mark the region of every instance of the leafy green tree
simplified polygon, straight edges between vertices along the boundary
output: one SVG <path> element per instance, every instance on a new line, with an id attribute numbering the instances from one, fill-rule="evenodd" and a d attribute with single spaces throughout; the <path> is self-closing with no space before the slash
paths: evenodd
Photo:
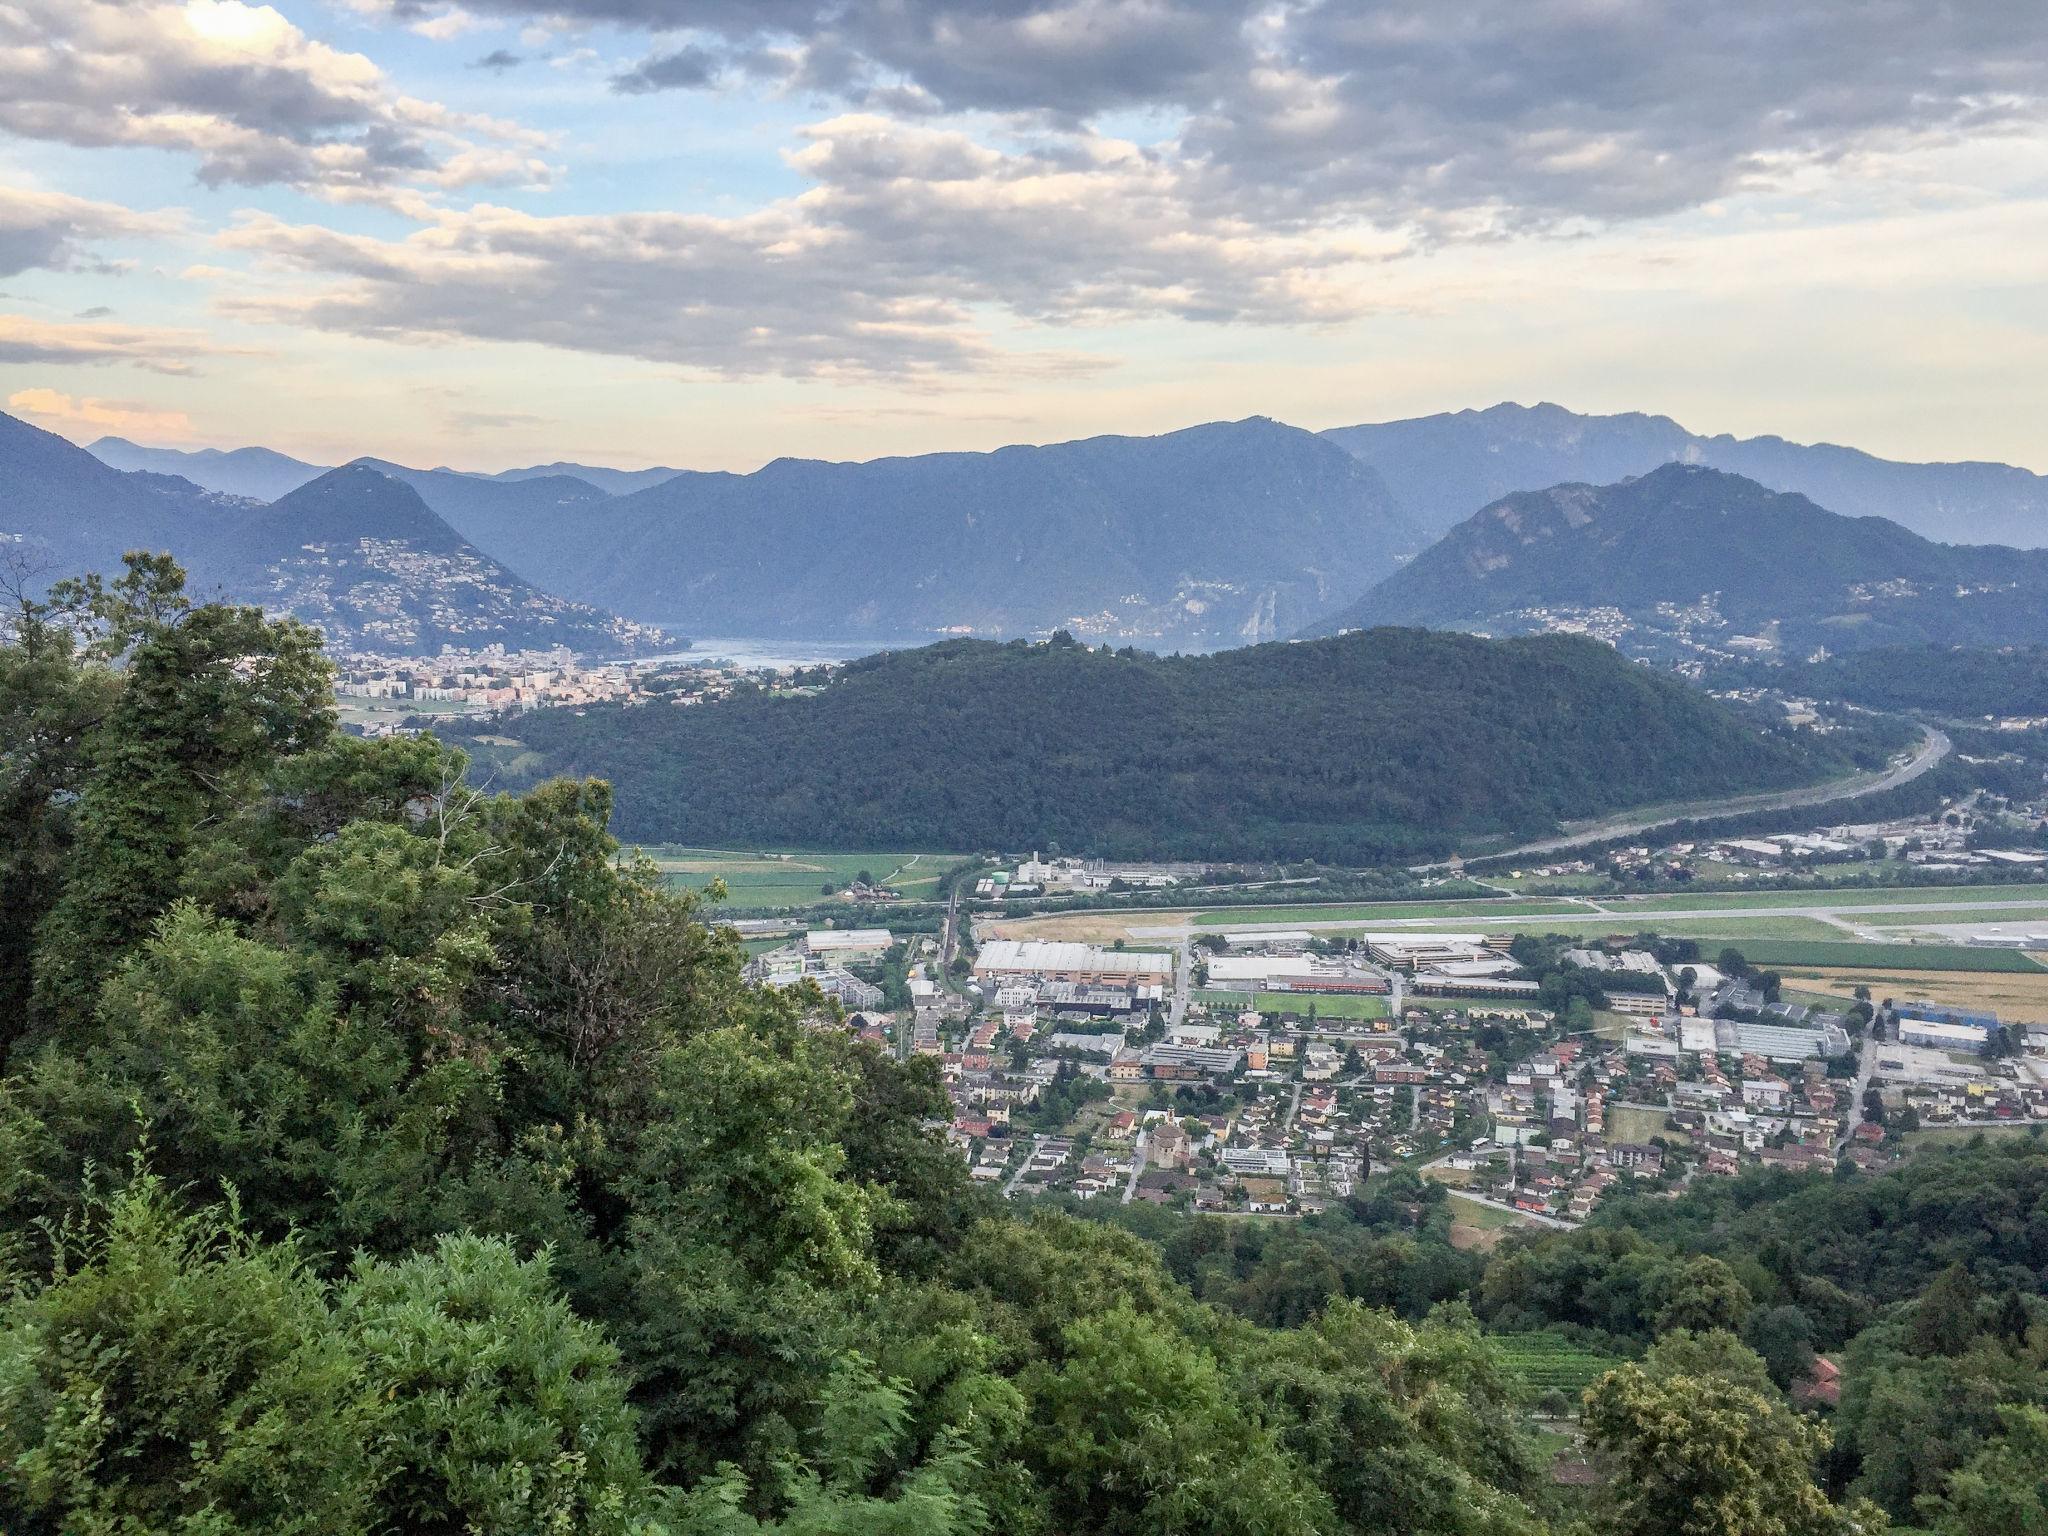
<path id="1" fill-rule="evenodd" d="M 1718 1375 L 1657 1377 L 1631 1364 L 1604 1375 L 1585 1395 L 1584 1425 L 1589 1442 L 1608 1463 L 1611 1476 L 1605 1490 L 1604 1526 L 1616 1536 L 1836 1536 L 1868 1526 L 1831 1505 L 1813 1479 L 1812 1463 L 1827 1437 L 1760 1393 Z"/>
<path id="2" fill-rule="evenodd" d="M 89 1010 L 96 985 L 122 947 L 143 937 L 156 916 L 181 892 L 193 839 L 203 823 L 227 813 L 275 759 L 320 745 L 334 729 L 330 676 L 317 633 L 291 620 L 267 621 L 258 609 L 186 604 L 176 567 L 130 556 L 133 588 L 116 604 L 91 586 L 75 602 L 106 618 L 98 665 L 120 664 L 119 688 L 82 743 L 74 794 L 72 841 L 63 862 L 63 886 L 38 926 L 35 997 L 44 1011 L 74 1018 Z"/>
<path id="3" fill-rule="evenodd" d="M 1064 1362 L 1027 1374 L 1036 1423 L 1028 1454 L 1045 1482 L 1055 1529 L 1099 1532 L 1106 1536 L 1171 1531 L 1197 1536 L 1299 1536 L 1331 1529 L 1335 1521 L 1326 1496 L 1312 1486 L 1299 1462 L 1233 1396 L 1213 1358 L 1127 1306 L 1071 1324 L 1063 1337 Z"/>
<path id="4" fill-rule="evenodd" d="M 1660 1334 L 1679 1329 L 1700 1333 L 1718 1330 L 1732 1332 L 1740 1328 L 1752 1304 L 1750 1295 L 1732 1270 L 1719 1259 L 1703 1255 L 1689 1262 L 1671 1278 L 1669 1292 L 1656 1318 L 1655 1329 Z"/>
<path id="5" fill-rule="evenodd" d="M 763 1519 L 747 1508 L 757 1495 L 737 1468 L 727 1465 L 683 1494 L 672 1495 L 653 1526 L 665 1536 L 980 1536 L 990 1529 L 989 1511 L 973 1488 L 981 1467 L 963 1441 L 950 1432 L 928 1460 L 902 1465 L 904 1447 L 912 1438 L 912 1398 L 902 1381 L 879 1379 L 865 1360 L 852 1355 L 835 1367 L 821 1391 L 819 1426 L 807 1455 L 786 1457 L 776 1469 L 769 1501 L 775 1512 Z"/>
<path id="6" fill-rule="evenodd" d="M 65 1234 L 55 1283 L 0 1308 L 0 1526 L 24 1536 L 119 1536 L 143 1531 L 195 1536 L 364 1533 L 379 1529 L 381 1408 L 295 1244 L 264 1245 L 240 1231 L 230 1209 L 181 1214 L 163 1183 L 145 1175 Z"/>
<path id="7" fill-rule="evenodd" d="M 389 1471 L 378 1501 L 388 1526 L 427 1536 L 456 1536 L 475 1531 L 620 1533 L 641 1510 L 646 1492 L 618 1353 L 593 1325 L 575 1317 L 555 1289 L 545 1255 L 521 1262 L 505 1242 L 466 1236 L 441 1238 L 433 1252 L 394 1263 L 361 1260 L 338 1297 L 337 1321 L 377 1399 L 389 1406 L 379 1427 Z"/>
<path id="8" fill-rule="evenodd" d="M 1908 1334 L 1908 1346 L 1917 1354 L 1953 1356 L 1962 1353 L 1977 1335 L 1980 1326 L 1977 1314 L 1978 1288 L 1967 1268 L 1959 1262 L 1952 1265 L 1937 1278 L 1914 1307 Z"/>
<path id="9" fill-rule="evenodd" d="M 2003 1409 L 2003 1435 L 1956 1471 L 1942 1494 L 1922 1499 L 1921 1512 L 1935 1536 L 2048 1536 L 2048 1411 L 2029 1405 Z"/>

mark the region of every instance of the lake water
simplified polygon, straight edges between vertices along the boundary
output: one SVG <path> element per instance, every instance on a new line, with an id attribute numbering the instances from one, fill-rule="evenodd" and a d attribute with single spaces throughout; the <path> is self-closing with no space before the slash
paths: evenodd
<path id="1" fill-rule="evenodd" d="M 723 663 L 746 668 L 789 668 L 852 660 L 886 650 L 901 649 L 930 643 L 931 638 L 873 642 L 838 642 L 783 638 L 721 637 L 692 638 L 689 651 L 636 658 L 642 663 L 654 661 L 669 662 Z"/>

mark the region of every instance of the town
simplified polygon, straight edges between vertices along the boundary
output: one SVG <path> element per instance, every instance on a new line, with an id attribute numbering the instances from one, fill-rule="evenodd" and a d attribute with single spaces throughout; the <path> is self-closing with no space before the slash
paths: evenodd
<path id="1" fill-rule="evenodd" d="M 1884 1169 L 1914 1130 L 2048 1121 L 2048 1024 L 2004 1025 L 1994 1013 L 1921 999 L 1859 996 L 1829 1007 L 1784 1000 L 1779 978 L 1749 965 L 1732 946 L 1705 958 L 1695 941 L 1633 937 L 1575 940 L 1560 950 L 1506 935 L 1390 932 L 1330 939 L 1305 931 L 1212 932 L 1174 947 L 1138 948 L 1043 940 L 987 939 L 964 965 L 941 966 L 937 937 L 828 927 L 756 956 L 749 975 L 770 985 L 814 984 L 843 1010 L 847 1027 L 889 1051 L 935 1058 L 954 1108 L 948 1135 L 977 1178 L 1016 1198 L 1050 1194 L 1218 1213 L 1309 1216 L 1354 1193 L 1368 1174 L 1405 1166 L 1453 1187 L 1461 1205 L 1534 1225 L 1576 1225 L 1612 1190 L 1668 1189 L 1752 1167 Z"/>

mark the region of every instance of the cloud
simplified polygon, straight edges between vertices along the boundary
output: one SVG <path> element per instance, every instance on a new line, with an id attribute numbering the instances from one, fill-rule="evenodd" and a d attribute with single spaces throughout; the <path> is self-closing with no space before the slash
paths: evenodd
<path id="1" fill-rule="evenodd" d="M 1013 346 L 992 331 L 1109 323 L 1157 316 L 1302 325 L 1352 318 L 1377 306 L 1367 274 L 1402 248 L 1400 242 L 1322 233 L 1273 235 L 1231 220 L 1194 216 L 1177 170 L 1122 143 L 1092 142 L 1083 154 L 998 153 L 957 132 L 850 115 L 811 127 L 789 161 L 814 182 L 807 192 L 737 218 L 660 212 L 547 218 L 499 206 L 440 211 L 407 238 L 385 239 L 252 215 L 220 238 L 284 282 L 222 298 L 228 314 L 399 341 L 510 340 L 680 365 L 715 375 L 917 379 L 1099 367 L 1083 355 Z"/>
<path id="2" fill-rule="evenodd" d="M 0 364 L 66 364 L 79 365 L 130 364 L 159 374 L 191 375 L 198 360 L 213 356 L 240 355 L 211 341 L 204 333 L 183 329 L 135 326 L 98 321 L 75 323 L 45 321 L 18 314 L 0 314 Z"/>
<path id="3" fill-rule="evenodd" d="M 447 167 L 466 163 L 469 176 L 487 166 L 490 179 L 534 180 L 543 140 L 512 125 L 465 115 L 397 93 L 371 60 L 310 39 L 274 8 L 223 0 L 12 0 L 0 5 L 0 131 L 84 147 L 154 147 L 195 155 L 199 180 L 208 186 L 283 184 L 327 196 L 361 198 L 404 184 L 448 185 Z"/>
<path id="4" fill-rule="evenodd" d="M 7 400 L 8 410 L 60 431 L 141 436 L 153 440 L 190 440 L 194 435 L 191 419 L 184 411 L 162 409 L 140 402 L 73 396 L 46 388 L 32 388 L 15 391 Z"/>
<path id="5" fill-rule="evenodd" d="M 148 238 L 172 234 L 183 226 L 177 215 L 136 213 L 123 207 L 50 192 L 0 186 L 0 276 L 10 276 L 35 268 L 108 272 L 118 267 L 91 254 L 90 248 L 102 242 L 124 238 Z"/>
<path id="6" fill-rule="evenodd" d="M 521 56 L 503 48 L 493 50 L 472 62 L 469 67 L 501 74 L 518 67 L 525 61 Z"/>
<path id="7" fill-rule="evenodd" d="M 894 0 L 888 5 L 825 0 L 464 0 L 474 14 L 635 27 L 663 40 L 643 64 L 619 77 L 622 89 L 652 91 L 669 68 L 688 86 L 716 77 L 719 62 L 793 90 L 880 112 L 1026 114 L 1059 128 L 1100 127 L 1109 113 L 1155 112 L 1169 146 L 1219 207 L 1266 222 L 1371 218 L 1456 234 L 1640 217 L 1691 207 L 1806 165 L 1893 143 L 1988 135 L 2041 119 L 2048 94 L 2048 6 L 1917 0 L 1395 0 L 1276 4 L 1271 0 Z M 418 13 L 413 0 L 367 0 L 400 17 Z"/>
<path id="8" fill-rule="evenodd" d="M 706 48 L 690 46 L 671 53 L 651 56 L 629 71 L 616 76 L 611 83 L 613 91 L 623 94 L 641 94 L 678 89 L 701 89 L 714 84 L 722 72 L 721 56 Z"/>

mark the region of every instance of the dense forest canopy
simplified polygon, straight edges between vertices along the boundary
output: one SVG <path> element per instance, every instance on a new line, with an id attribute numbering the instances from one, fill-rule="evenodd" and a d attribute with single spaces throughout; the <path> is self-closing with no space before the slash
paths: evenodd
<path id="1" fill-rule="evenodd" d="M 1873 709 L 1923 712 L 1952 720 L 1988 716 L 2048 716 L 2048 646 L 2019 646 L 2007 648 L 1906 646 L 1860 651 L 1782 667 L 1749 666 L 1730 670 L 1727 681 L 1774 686 L 1792 692 L 1848 701 Z"/>
<path id="2" fill-rule="evenodd" d="M 1445 853 L 1462 838 L 1543 831 L 1558 821 L 1633 805 L 1796 784 L 1849 765 L 1829 739 L 1766 733 L 1677 681 L 1653 675 L 1595 642 L 1562 636 L 1499 643 L 1416 630 L 1381 630 L 1314 642 L 1251 647 L 1198 657 L 1092 650 L 1062 638 L 1041 644 L 958 641 L 861 660 L 810 697 L 743 697 L 708 706 L 533 712 L 507 727 L 554 772 L 602 776 L 618 789 L 619 831 L 630 839 L 735 846 L 1030 848 L 1049 844 L 1126 857 L 1274 857 L 1357 863 Z"/>
<path id="3" fill-rule="evenodd" d="M 2048 1146 L 1970 1147 L 1876 1179 L 1740 1180 L 1571 1232 L 1512 1239 L 1489 1259 L 1447 1245 L 1444 1189 L 1405 1171 L 1371 1181 L 1326 1216 L 1282 1228 L 1137 1211 L 1017 1211 L 976 1188 L 930 1126 L 947 1104 L 930 1059 L 902 1063 L 853 1038 L 819 994 L 745 986 L 737 940 L 613 842 L 604 784 L 558 779 L 519 795 L 479 793 L 457 751 L 429 738 L 362 742 L 336 733 L 320 647 L 299 624 L 184 599 L 175 567 L 139 557 L 117 584 L 68 584 L 11 612 L 0 654 L 0 1020 L 0 1527 L 23 1536 L 633 1532 L 638 1536 L 1540 1536 L 1865 1536 L 1893 1516 L 1958 1536 L 2040 1528 L 2047 1518 L 2041 1275 L 2048 1266 Z M 1487 1329 L 1547 1329 L 1594 1343 L 1616 1362 L 1585 1395 L 1583 1427 L 1607 1482 L 1580 1497 L 1553 1490 L 1528 1425 L 1529 1393 L 1488 1342 Z M 1837 1433 L 1794 1411 L 1782 1391 L 1825 1348 L 1850 1361 Z"/>

